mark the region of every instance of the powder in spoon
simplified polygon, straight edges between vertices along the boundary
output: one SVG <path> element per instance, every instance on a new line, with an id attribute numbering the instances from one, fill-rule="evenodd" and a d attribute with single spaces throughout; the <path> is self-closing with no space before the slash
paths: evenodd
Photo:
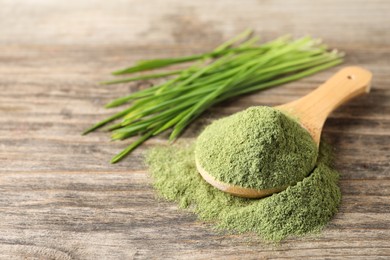
<path id="1" fill-rule="evenodd" d="M 276 109 L 269 107 L 260 106 L 249 108 L 243 111 L 215 121 L 204 130 L 197 139 L 195 152 L 198 162 L 206 172 L 222 182 L 249 188 L 261 189 L 278 188 L 294 184 L 301 180 L 311 172 L 315 165 L 317 157 L 317 146 L 308 132 L 298 122 Z"/>
<path id="2" fill-rule="evenodd" d="M 299 236 L 320 231 L 328 222 L 337 211 L 341 196 L 338 184 L 339 174 L 330 166 L 330 150 L 321 142 L 317 163 L 313 171 L 305 178 L 281 192 L 262 199 L 253 200 L 236 197 L 222 192 L 205 182 L 196 170 L 194 158 L 194 145 L 178 145 L 166 147 L 155 147 L 148 152 L 146 160 L 154 181 L 154 186 L 162 197 L 168 200 L 177 202 L 180 207 L 189 209 L 197 214 L 199 219 L 215 223 L 216 227 L 236 233 L 255 232 L 266 240 L 279 241 L 288 236 Z"/>

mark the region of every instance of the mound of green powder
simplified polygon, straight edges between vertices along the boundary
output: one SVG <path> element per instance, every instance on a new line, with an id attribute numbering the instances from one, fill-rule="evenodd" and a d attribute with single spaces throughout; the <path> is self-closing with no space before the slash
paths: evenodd
<path id="1" fill-rule="evenodd" d="M 154 180 L 154 186 L 162 197 L 168 200 L 177 202 L 183 208 L 187 208 L 196 213 L 201 220 L 214 222 L 216 227 L 236 233 L 249 232 L 255 232 L 266 240 L 279 241 L 288 236 L 299 236 L 309 233 L 317 232 L 323 228 L 337 211 L 341 196 L 338 184 L 339 175 L 330 165 L 330 153 L 327 147 L 321 145 L 316 168 L 305 178 L 294 185 L 281 192 L 265 198 L 256 200 L 240 198 L 221 192 L 204 181 L 197 171 L 194 160 L 194 145 L 177 145 L 166 147 L 158 147 L 151 149 L 147 155 L 147 164 Z"/>
<path id="2" fill-rule="evenodd" d="M 310 173 L 314 167 L 317 159 L 317 146 L 308 132 L 297 122 L 278 110 L 270 107 L 260 106 L 249 108 L 243 111 L 215 121 L 205 129 L 197 139 L 195 151 L 196 157 L 203 169 L 218 180 L 222 182 L 249 188 L 261 189 L 278 188 L 294 184 L 300 181 Z"/>

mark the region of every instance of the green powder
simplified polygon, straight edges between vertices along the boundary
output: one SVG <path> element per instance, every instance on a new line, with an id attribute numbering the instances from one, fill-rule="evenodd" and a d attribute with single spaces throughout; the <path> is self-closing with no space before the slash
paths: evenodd
<path id="1" fill-rule="evenodd" d="M 197 139 L 195 151 L 196 157 L 203 169 L 218 180 L 222 182 L 249 188 L 262 189 L 277 188 L 295 184 L 309 174 L 314 168 L 317 158 L 317 146 L 308 132 L 296 122 L 278 110 L 268 107 L 261 106 L 259 107 L 252 107 L 243 111 L 216 121 L 207 127 Z"/>
<path id="2" fill-rule="evenodd" d="M 147 156 L 147 163 L 154 180 L 154 186 L 161 195 L 168 200 L 175 201 L 183 208 L 190 208 L 202 220 L 214 222 L 216 227 L 238 233 L 247 232 L 255 232 L 266 240 L 278 241 L 288 236 L 298 236 L 310 233 L 317 232 L 322 229 L 337 211 L 341 196 L 339 188 L 337 184 L 339 175 L 330 165 L 330 150 L 321 144 L 316 167 L 309 176 L 300 181 L 281 192 L 265 198 L 257 200 L 240 198 L 224 193 L 214 188 L 203 180 L 196 169 L 194 158 L 194 145 L 177 145 L 168 147 L 158 147 L 151 149 Z"/>

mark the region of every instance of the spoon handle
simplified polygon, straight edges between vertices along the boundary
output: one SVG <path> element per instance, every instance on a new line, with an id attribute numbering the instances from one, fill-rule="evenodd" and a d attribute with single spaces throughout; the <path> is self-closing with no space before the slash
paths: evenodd
<path id="1" fill-rule="evenodd" d="M 343 68 L 316 89 L 305 96 L 297 100 L 278 107 L 279 109 L 297 117 L 302 125 L 310 132 L 314 140 L 319 144 L 322 128 L 326 119 L 330 113 L 343 104 L 355 97 L 369 92 L 372 75 L 371 71 L 356 66 Z"/>

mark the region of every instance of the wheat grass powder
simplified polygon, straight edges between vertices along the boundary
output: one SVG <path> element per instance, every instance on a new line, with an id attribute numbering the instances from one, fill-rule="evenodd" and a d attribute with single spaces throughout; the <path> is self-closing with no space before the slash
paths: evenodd
<path id="1" fill-rule="evenodd" d="M 296 183 L 308 175 L 314 167 L 317 159 L 318 149 L 309 132 L 305 129 L 295 120 L 276 109 L 264 106 L 257 106 L 215 121 L 204 130 L 197 139 L 195 151 L 196 158 L 204 170 L 218 180 L 222 182 L 243 187 L 258 189 L 265 189 L 285 187 Z"/>
<path id="2" fill-rule="evenodd" d="M 331 165 L 331 149 L 322 142 L 318 151 L 310 136 L 298 123 L 276 110 L 263 107 L 252 108 L 215 122 L 206 129 L 197 140 L 198 144 L 181 144 L 152 148 L 145 158 L 153 179 L 154 186 L 160 195 L 167 200 L 177 202 L 181 208 L 186 208 L 197 214 L 200 220 L 213 222 L 217 228 L 235 233 L 254 232 L 266 240 L 279 241 L 289 236 L 299 236 L 320 231 L 330 220 L 337 211 L 341 198 L 341 194 L 338 185 L 339 174 Z M 204 152 L 201 157 L 204 159 L 218 161 L 215 165 L 207 164 L 208 170 L 220 166 L 224 171 L 215 171 L 220 180 L 240 185 L 246 183 L 253 188 L 275 187 L 282 183 L 290 183 L 287 189 L 262 199 L 248 199 L 236 197 L 218 190 L 203 180 L 195 167 L 195 153 Z M 221 136 L 227 139 L 227 145 L 236 152 L 232 155 L 224 154 L 220 144 Z M 240 154 L 249 155 L 253 160 L 248 166 L 240 158 Z M 229 177 L 228 169 L 236 170 L 240 173 Z M 267 163 L 267 167 L 259 168 L 259 161 Z M 250 176 L 241 178 L 243 172 Z M 263 180 L 259 180 L 255 177 L 262 176 Z M 238 159 L 234 164 L 232 158 Z M 261 123 L 260 117 L 265 123 Z M 205 138 L 212 142 L 206 142 Z M 280 159 L 283 163 L 276 161 Z M 222 162 L 227 163 L 225 167 Z M 209 136 L 205 137 L 206 132 Z"/>

